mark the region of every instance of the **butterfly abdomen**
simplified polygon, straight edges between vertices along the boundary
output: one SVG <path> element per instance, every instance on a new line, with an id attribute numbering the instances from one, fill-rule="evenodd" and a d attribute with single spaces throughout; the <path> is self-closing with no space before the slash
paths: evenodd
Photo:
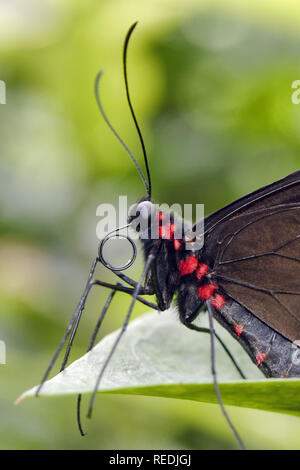
<path id="1" fill-rule="evenodd" d="M 300 350 L 297 345 L 289 340 L 260 320 L 242 305 L 227 297 L 225 306 L 220 310 L 214 309 L 214 315 L 217 321 L 236 339 L 246 351 L 251 359 L 260 369 L 266 377 L 296 377 L 300 376 Z"/>

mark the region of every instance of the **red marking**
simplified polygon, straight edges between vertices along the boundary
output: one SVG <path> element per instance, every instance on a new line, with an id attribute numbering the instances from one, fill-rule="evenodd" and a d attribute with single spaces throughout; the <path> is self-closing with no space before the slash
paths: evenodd
<path id="1" fill-rule="evenodd" d="M 194 272 L 198 265 L 198 260 L 196 257 L 192 256 L 191 256 L 185 260 L 181 261 L 178 266 L 179 270 L 180 276 L 185 276 L 183 275 L 191 274 Z"/>
<path id="2" fill-rule="evenodd" d="M 223 296 L 219 294 L 215 294 L 212 298 L 211 301 L 211 305 L 217 309 L 219 310 L 223 308 L 226 303 L 226 301 L 224 297 Z"/>
<path id="3" fill-rule="evenodd" d="M 171 239 L 174 235 L 175 229 L 175 225 L 171 223 L 169 229 L 170 227 L 170 237 Z"/>
<path id="4" fill-rule="evenodd" d="M 159 226 L 159 237 L 162 238 L 170 240 L 173 236 L 174 234 L 175 228 L 174 224 L 170 223 L 166 224 L 168 225 L 163 226 Z"/>
<path id="5" fill-rule="evenodd" d="M 257 363 L 256 365 L 258 366 L 265 361 L 266 357 L 266 354 L 264 353 L 258 353 L 256 356 Z"/>
<path id="6" fill-rule="evenodd" d="M 176 251 L 180 249 L 182 241 L 178 239 L 174 239 L 174 248 Z"/>
<path id="7" fill-rule="evenodd" d="M 160 223 L 162 221 L 164 216 L 162 212 L 159 212 L 158 215 L 158 219 Z"/>
<path id="8" fill-rule="evenodd" d="M 200 281 L 202 277 L 206 274 L 208 270 L 208 266 L 206 264 L 202 263 L 200 263 L 196 271 L 196 276 L 199 281 Z"/>
<path id="9" fill-rule="evenodd" d="M 236 325 L 234 325 L 234 329 L 238 336 L 239 338 L 240 336 L 243 332 L 245 328 L 244 326 Z"/>
<path id="10" fill-rule="evenodd" d="M 204 300 L 208 300 L 211 296 L 213 293 L 218 287 L 217 285 L 212 283 L 213 284 L 209 284 L 199 287 L 198 289 L 198 293 L 201 299 Z"/>

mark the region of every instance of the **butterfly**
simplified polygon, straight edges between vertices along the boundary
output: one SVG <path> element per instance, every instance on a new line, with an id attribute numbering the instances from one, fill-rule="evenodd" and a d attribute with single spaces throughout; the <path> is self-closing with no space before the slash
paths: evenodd
<path id="1" fill-rule="evenodd" d="M 92 265 L 84 293 L 36 393 L 38 394 L 65 343 L 69 338 L 61 370 L 66 366 L 70 351 L 89 292 L 96 285 L 110 289 L 110 293 L 98 321 L 88 349 L 92 348 L 104 317 L 116 292 L 120 291 L 131 295 L 132 300 L 121 330 L 97 378 L 88 413 L 90 417 L 98 388 L 106 368 L 128 325 L 135 302 L 139 301 L 152 308 L 162 311 L 167 310 L 176 297 L 180 321 L 187 328 L 210 334 L 212 375 L 217 396 L 223 413 L 241 448 L 245 446 L 232 423 L 223 404 L 217 380 L 215 357 L 215 341 L 219 341 L 242 377 L 246 378 L 224 343 L 214 330 L 214 320 L 218 321 L 241 345 L 266 377 L 300 377 L 300 365 L 293 359 L 300 343 L 300 170 L 284 178 L 244 196 L 198 222 L 178 237 L 177 230 L 179 221 L 175 214 L 162 211 L 152 201 L 152 186 L 148 159 L 143 138 L 132 105 L 129 92 L 127 72 L 127 52 L 129 40 L 137 23 L 133 23 L 125 38 L 123 57 L 125 86 L 128 103 L 141 143 L 146 171 L 145 176 L 133 155 L 111 124 L 103 108 L 99 94 L 99 82 L 103 72 L 97 75 L 95 83 L 95 94 L 98 105 L 104 119 L 133 161 L 145 186 L 146 194 L 130 211 L 127 226 L 117 228 L 100 242 L 97 256 Z M 125 235 L 133 249 L 133 258 L 122 268 L 112 266 L 105 258 L 103 252 L 104 245 L 110 238 L 129 226 L 139 232 L 143 248 L 145 262 L 142 275 L 138 281 L 131 279 L 122 272 L 134 262 L 137 250 L 136 245 L 130 237 Z M 94 278 L 95 268 L 100 262 L 120 279 L 115 285 Z M 204 308 L 208 312 L 209 328 L 200 328 L 193 322 Z M 202 238 L 201 246 L 195 245 L 195 237 L 190 234 L 200 233 Z M 80 432 L 84 435 L 79 416 L 81 398 L 79 394 L 78 401 L 78 421 Z M 155 303 L 144 300 L 143 295 L 153 295 L 157 299 Z M 151 237 L 154 223 L 157 237 Z M 146 222 L 145 229 L 141 229 L 141 222 Z"/>

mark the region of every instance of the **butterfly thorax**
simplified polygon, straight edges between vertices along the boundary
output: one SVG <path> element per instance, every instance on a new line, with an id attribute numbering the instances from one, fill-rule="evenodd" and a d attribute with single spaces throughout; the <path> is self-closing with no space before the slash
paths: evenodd
<path id="1" fill-rule="evenodd" d="M 143 202 L 134 209 L 144 210 L 144 218 L 148 217 L 151 221 L 141 229 L 142 221 L 137 219 L 135 227 L 140 234 L 146 260 L 150 253 L 154 254 L 154 259 L 146 278 L 146 287 L 150 288 L 156 295 L 158 305 L 161 310 L 166 310 L 170 305 L 176 295 L 180 319 L 184 323 L 192 322 L 196 317 L 205 301 L 209 300 L 214 308 L 221 310 L 226 302 L 226 298 L 219 288 L 214 275 L 213 269 L 205 255 L 205 248 L 195 249 L 195 237 L 191 232 L 191 224 L 183 221 L 173 213 L 169 213 L 154 209 L 154 205 L 149 202 Z"/>

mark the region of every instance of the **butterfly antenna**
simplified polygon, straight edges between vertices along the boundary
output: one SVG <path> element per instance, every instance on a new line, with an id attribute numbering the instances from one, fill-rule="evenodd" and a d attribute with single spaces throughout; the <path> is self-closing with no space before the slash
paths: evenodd
<path id="1" fill-rule="evenodd" d="M 230 419 L 224 406 L 219 387 L 218 383 L 217 378 L 215 363 L 215 334 L 213 322 L 213 315 L 212 308 L 209 302 L 206 302 L 207 306 L 209 321 L 210 336 L 211 344 L 211 367 L 215 390 L 218 402 L 221 408 L 223 414 L 229 426 L 232 431 L 239 446 L 241 450 L 245 450 L 245 446 L 242 440 Z"/>
<path id="2" fill-rule="evenodd" d="M 119 135 L 110 122 L 103 108 L 100 96 L 99 90 L 99 86 L 100 80 L 103 74 L 103 70 L 100 70 L 96 76 L 95 80 L 94 89 L 96 101 L 101 114 L 106 123 L 117 139 L 128 154 L 136 167 L 145 187 L 148 195 L 149 195 L 149 188 L 145 178 L 142 171 L 137 162 L 135 158 L 123 140 Z"/>
<path id="3" fill-rule="evenodd" d="M 144 159 L 147 175 L 148 183 L 148 187 L 147 194 L 150 201 L 151 195 L 152 190 L 150 173 L 147 155 L 145 146 L 143 138 L 136 118 L 131 101 L 129 91 L 127 72 L 127 51 L 130 38 L 138 22 L 135 22 L 130 28 L 126 36 L 124 44 L 123 53 L 123 64 L 124 78 L 126 90 L 127 99 L 131 114 L 135 124 L 139 137 L 142 148 Z"/>

